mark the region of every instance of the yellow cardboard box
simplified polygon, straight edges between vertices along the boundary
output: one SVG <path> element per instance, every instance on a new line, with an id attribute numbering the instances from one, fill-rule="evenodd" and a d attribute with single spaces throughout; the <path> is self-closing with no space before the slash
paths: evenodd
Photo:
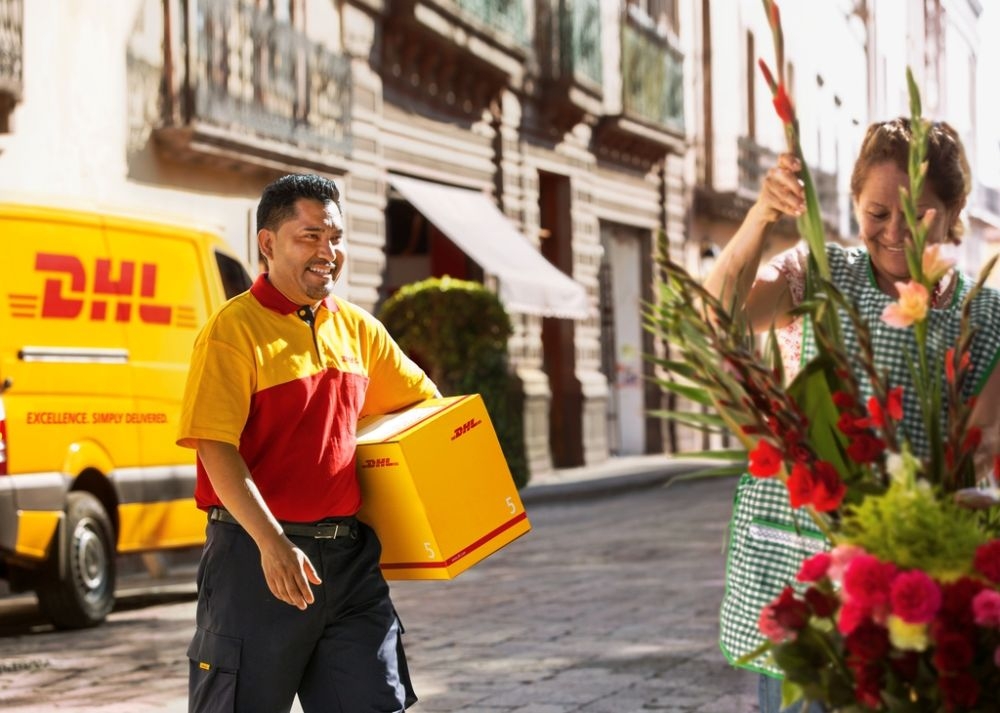
<path id="1" fill-rule="evenodd" d="M 361 419 L 358 428 L 357 467 L 364 502 L 358 517 L 375 529 L 382 544 L 381 568 L 387 579 L 451 579 L 531 529 L 530 525 L 481 397 L 477 394 L 428 400 L 397 413 Z"/>

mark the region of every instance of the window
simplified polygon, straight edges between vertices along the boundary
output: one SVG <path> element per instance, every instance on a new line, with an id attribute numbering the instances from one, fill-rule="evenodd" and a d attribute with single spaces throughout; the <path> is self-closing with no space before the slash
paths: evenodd
<path id="1" fill-rule="evenodd" d="M 251 286 L 252 282 L 245 268 L 236 260 L 220 252 L 216 252 L 216 259 L 226 298 L 230 299 L 248 290 Z"/>

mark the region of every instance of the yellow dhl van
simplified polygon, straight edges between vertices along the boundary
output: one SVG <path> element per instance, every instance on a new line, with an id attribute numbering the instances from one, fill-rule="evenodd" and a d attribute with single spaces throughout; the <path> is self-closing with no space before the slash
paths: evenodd
<path id="1" fill-rule="evenodd" d="M 198 329 L 224 300 L 250 287 L 249 274 L 218 237 L 205 231 L 100 214 L 43 207 L 0 204 L 0 294 L 4 303 L 0 312 L 0 576 L 6 576 L 13 591 L 35 590 L 44 614 L 59 627 L 83 627 L 101 622 L 110 611 L 114 598 L 116 554 L 199 545 L 204 540 L 205 518 L 193 502 L 194 454 L 173 444 L 191 348 Z"/>

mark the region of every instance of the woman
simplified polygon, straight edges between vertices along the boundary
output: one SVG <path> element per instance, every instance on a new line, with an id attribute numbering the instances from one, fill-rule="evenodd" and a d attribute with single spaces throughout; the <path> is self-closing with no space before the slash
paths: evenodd
<path id="1" fill-rule="evenodd" d="M 910 280 L 904 247 L 910 237 L 899 196 L 900 187 L 909 187 L 907 168 L 911 133 L 908 119 L 901 118 L 870 125 L 853 170 L 850 187 L 862 245 L 851 249 L 830 243 L 826 247 L 833 283 L 855 305 L 870 330 L 877 368 L 886 371 L 891 385 L 905 389 L 902 431 L 917 456 L 927 455 L 928 444 L 906 357 L 915 347 L 913 330 L 889 327 L 880 317 L 885 307 L 899 298 L 896 283 Z M 806 518 L 791 511 L 784 485 L 772 479 L 742 477 L 738 486 L 730 537 L 725 596 L 721 613 L 721 645 L 731 662 L 753 649 L 763 640 L 756 625 L 760 612 L 793 578 L 802 559 L 825 547 L 822 536 Z M 773 327 L 785 331 L 785 360 L 800 350 L 803 363 L 816 354 L 814 341 L 802 338 L 790 312 L 802 300 L 806 258 L 804 247 L 785 252 L 758 270 L 768 228 L 784 215 L 799 216 L 805 210 L 804 191 L 796 173 L 802 168 L 794 157 L 784 153 L 766 176 L 757 200 L 704 283 L 725 304 L 741 304 L 754 330 L 765 331 Z M 927 245 L 961 240 L 960 215 L 971 187 L 968 164 L 958 134 L 944 122 L 930 126 L 927 149 L 928 173 L 918 205 L 918 218 L 931 221 Z M 983 428 L 984 444 L 997 444 L 1000 428 L 996 409 L 987 406 L 1000 398 L 1000 370 L 993 369 L 1000 352 L 1000 293 L 986 289 L 973 301 L 972 317 L 978 328 L 971 347 L 971 377 L 965 380 L 964 398 L 979 396 L 972 421 Z M 939 363 L 958 335 L 962 302 L 974 281 L 952 270 L 940 280 L 933 291 L 928 319 L 932 363 Z M 776 713 L 780 707 L 780 671 L 759 658 L 745 667 L 762 673 L 759 690 L 761 713 Z M 849 321 L 840 319 L 847 353 L 857 353 L 857 337 Z M 868 379 L 858 365 L 854 370 L 864 398 L 870 395 Z"/>

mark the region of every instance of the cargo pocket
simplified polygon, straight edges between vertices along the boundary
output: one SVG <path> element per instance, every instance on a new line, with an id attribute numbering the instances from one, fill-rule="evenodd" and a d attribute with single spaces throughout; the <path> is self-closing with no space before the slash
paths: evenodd
<path id="1" fill-rule="evenodd" d="M 791 511 L 785 486 L 776 480 L 762 480 L 744 476 L 738 484 L 727 556 L 726 586 L 720 613 L 720 647 L 731 664 L 771 675 L 781 673 L 765 655 L 747 662 L 736 663 L 740 658 L 756 649 L 765 640 L 757 625 L 761 612 L 788 584 L 796 585 L 795 577 L 803 560 L 830 547 L 822 534 L 808 527 L 808 516 Z"/>
<path id="2" fill-rule="evenodd" d="M 187 652 L 190 668 L 189 691 L 189 713 L 235 713 L 236 687 L 242 644 L 240 639 L 220 635 L 198 628 Z"/>

